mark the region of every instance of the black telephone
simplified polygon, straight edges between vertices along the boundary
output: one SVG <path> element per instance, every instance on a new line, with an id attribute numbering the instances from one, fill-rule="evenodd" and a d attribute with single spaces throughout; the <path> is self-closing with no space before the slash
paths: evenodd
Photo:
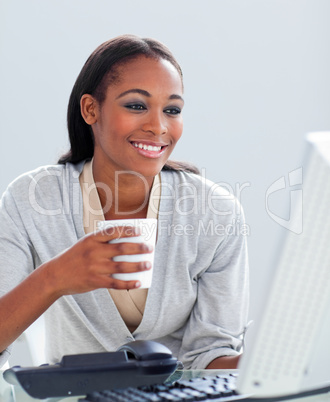
<path id="1" fill-rule="evenodd" d="M 35 398 L 61 397 L 65 396 L 84 395 L 91 392 L 117 388 L 135 387 L 162 383 L 176 370 L 178 362 L 169 349 L 163 345 L 153 341 L 134 341 L 120 347 L 116 352 L 93 353 L 63 356 L 61 362 L 53 365 L 47 364 L 35 367 L 26 367 L 14 366 L 3 373 L 4 379 L 8 382 L 15 385 L 20 384 L 29 395 Z"/>

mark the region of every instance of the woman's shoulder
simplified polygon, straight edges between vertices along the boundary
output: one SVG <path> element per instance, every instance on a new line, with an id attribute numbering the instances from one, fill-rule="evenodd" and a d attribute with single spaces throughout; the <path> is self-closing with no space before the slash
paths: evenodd
<path id="1" fill-rule="evenodd" d="M 189 171 L 179 170 L 166 170 L 161 172 L 162 182 L 168 185 L 172 184 L 179 188 L 191 188 L 195 187 L 198 192 L 202 190 L 209 192 L 210 191 L 214 192 L 219 195 L 225 196 L 232 192 L 232 186 L 225 182 L 224 181 L 218 182 L 213 181 L 207 178 L 205 169 L 198 173 L 193 173 Z"/>
<path id="2" fill-rule="evenodd" d="M 71 182 L 77 180 L 85 162 L 85 161 L 78 164 L 74 164 L 68 163 L 63 165 L 59 164 L 41 166 L 35 169 L 26 172 L 20 175 L 9 184 L 4 194 L 5 195 L 8 191 L 12 196 L 21 197 L 26 196 L 26 192 L 32 191 L 37 188 L 45 190 L 50 189 L 54 190 L 54 184 L 56 183 L 62 187 L 68 182 Z"/>
<path id="3" fill-rule="evenodd" d="M 184 171 L 162 171 L 161 176 L 162 195 L 164 196 L 164 202 L 169 203 L 175 203 L 189 210 L 204 211 L 204 214 L 207 219 L 213 214 L 218 215 L 220 220 L 237 214 L 243 214 L 242 206 L 233 186 L 224 181 L 215 182 L 207 178 L 204 170 L 200 174 L 196 174 Z"/>

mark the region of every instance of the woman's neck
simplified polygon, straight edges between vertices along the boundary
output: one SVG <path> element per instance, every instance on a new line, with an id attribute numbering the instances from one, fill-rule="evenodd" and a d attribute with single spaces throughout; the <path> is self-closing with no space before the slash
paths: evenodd
<path id="1" fill-rule="evenodd" d="M 133 172 L 128 173 L 112 171 L 103 166 L 98 166 L 97 161 L 93 160 L 93 175 L 103 211 L 106 220 L 117 219 L 124 219 L 145 218 L 147 214 L 150 193 L 154 177 L 145 177 L 137 173 Z"/>

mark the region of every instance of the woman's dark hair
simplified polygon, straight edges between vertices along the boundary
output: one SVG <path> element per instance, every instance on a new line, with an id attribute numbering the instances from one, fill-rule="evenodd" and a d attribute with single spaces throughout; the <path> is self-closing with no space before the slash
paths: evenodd
<path id="1" fill-rule="evenodd" d="M 59 159 L 58 164 L 64 164 L 69 162 L 74 164 L 93 157 L 94 151 L 94 141 L 92 129 L 84 120 L 81 114 L 80 107 L 80 100 L 83 94 L 88 94 L 93 95 L 100 104 L 105 100 L 107 87 L 119 78 L 116 68 L 121 65 L 139 56 L 143 56 L 155 59 L 164 59 L 168 61 L 176 68 L 182 80 L 182 70 L 172 54 L 166 46 L 156 40 L 147 38 L 142 38 L 132 35 L 121 35 L 102 44 L 90 55 L 77 78 L 70 96 L 67 113 L 67 123 L 71 149 Z M 195 173 L 199 172 L 194 166 L 185 164 L 181 162 L 168 161 L 164 168 L 166 170 L 186 170 Z"/>

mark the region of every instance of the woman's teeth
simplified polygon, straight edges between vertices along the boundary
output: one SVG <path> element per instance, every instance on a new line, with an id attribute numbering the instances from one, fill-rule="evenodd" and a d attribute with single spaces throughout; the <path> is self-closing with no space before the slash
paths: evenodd
<path id="1" fill-rule="evenodd" d="M 138 148 L 150 151 L 159 151 L 161 150 L 161 146 L 153 146 L 140 143 L 135 143 L 134 141 L 133 145 L 137 148 Z"/>

